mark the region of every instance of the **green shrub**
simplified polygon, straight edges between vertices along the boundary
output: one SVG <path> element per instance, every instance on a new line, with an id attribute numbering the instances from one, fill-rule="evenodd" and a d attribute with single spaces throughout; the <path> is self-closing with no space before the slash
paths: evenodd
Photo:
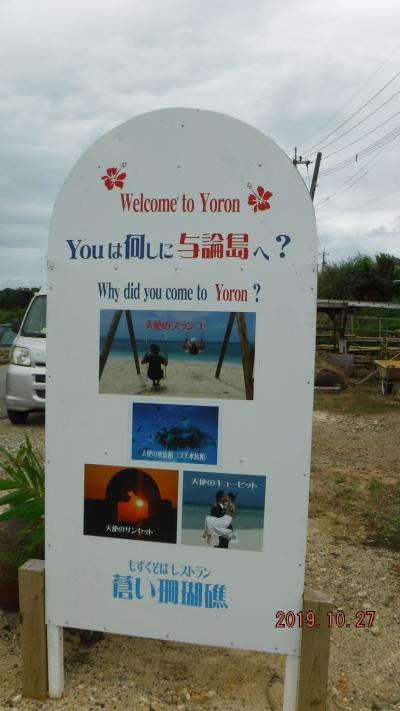
<path id="1" fill-rule="evenodd" d="M 4 550 L 0 552 L 0 560 L 16 567 L 22 564 L 28 559 L 34 557 L 43 557 L 44 551 L 44 506 L 45 476 L 43 463 L 32 447 L 31 440 L 27 437 L 15 455 L 0 446 L 0 465 L 5 476 L 0 479 L 0 492 L 4 492 L 0 497 L 0 507 L 7 507 L 0 515 L 0 521 L 18 521 L 21 525 L 21 531 L 19 536 L 17 553 Z"/>

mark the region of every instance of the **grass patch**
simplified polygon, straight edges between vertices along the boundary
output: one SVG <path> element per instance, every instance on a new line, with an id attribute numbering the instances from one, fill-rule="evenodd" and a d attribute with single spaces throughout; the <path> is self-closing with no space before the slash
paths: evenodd
<path id="1" fill-rule="evenodd" d="M 378 547 L 394 550 L 400 550 L 400 481 L 393 484 L 384 483 L 374 478 L 365 481 L 352 481 L 350 477 L 344 477 L 338 474 L 328 485 L 328 493 L 327 500 L 334 503 L 335 512 L 339 516 L 343 514 L 348 518 L 351 530 L 360 532 L 365 543 Z"/>
<path id="2" fill-rule="evenodd" d="M 318 411 L 325 411 L 334 414 L 361 416 L 366 415 L 377 415 L 386 414 L 397 409 L 400 403 L 391 396 L 383 396 L 381 393 L 379 377 L 376 374 L 363 384 L 354 384 L 354 381 L 349 383 L 347 389 L 337 394 L 329 394 L 319 391 L 315 393 L 314 404 L 314 409 Z"/>
<path id="3" fill-rule="evenodd" d="M 71 647 L 68 649 L 67 647 L 65 654 L 65 665 L 68 672 L 78 667 L 89 665 L 91 660 L 90 653 L 86 650 L 82 649 L 78 647 Z"/>
<path id="4" fill-rule="evenodd" d="M 368 531 L 368 542 L 375 545 L 397 550 L 400 550 L 400 481 L 393 485 L 385 484 L 374 479 L 369 481 L 367 488 L 367 503 L 360 513 L 367 523 Z"/>
<path id="5" fill-rule="evenodd" d="M 350 482 L 343 477 L 337 476 L 334 481 L 335 485 L 335 505 L 343 512 L 347 514 L 352 513 L 357 509 L 357 503 L 359 500 L 359 488 L 357 483 L 350 481 Z"/>

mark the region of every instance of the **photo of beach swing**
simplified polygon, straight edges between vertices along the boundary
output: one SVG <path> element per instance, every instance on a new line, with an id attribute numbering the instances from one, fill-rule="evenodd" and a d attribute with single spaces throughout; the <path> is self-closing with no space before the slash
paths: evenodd
<path id="1" fill-rule="evenodd" d="M 84 534 L 109 538 L 121 538 L 136 541 L 144 541 L 170 543 L 176 543 L 178 482 L 178 471 L 167 469 L 156 469 L 85 464 L 84 520 Z"/>
<path id="2" fill-rule="evenodd" d="M 253 400 L 253 374 L 255 350 L 256 315 L 252 312 L 213 312 L 146 310 L 123 310 L 101 309 L 100 314 L 99 366 L 99 394 L 117 394 L 161 396 L 243 400 Z"/>
<path id="3" fill-rule="evenodd" d="M 261 551 L 263 546 L 264 518 L 266 487 L 266 477 L 258 475 L 242 475 L 227 473 L 210 474 L 203 471 L 184 471 L 183 478 L 182 517 L 182 528 L 181 543 L 186 545 L 211 547 L 219 549 Z"/>

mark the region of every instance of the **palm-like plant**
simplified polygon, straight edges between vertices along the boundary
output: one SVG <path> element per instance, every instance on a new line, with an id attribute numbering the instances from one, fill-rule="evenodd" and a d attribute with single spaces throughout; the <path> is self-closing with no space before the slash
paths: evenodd
<path id="1" fill-rule="evenodd" d="M 27 437 L 15 455 L 0 446 L 0 465 L 6 477 L 0 479 L 0 492 L 5 492 L 0 497 L 0 507 L 8 506 L 0 515 L 0 521 L 18 521 L 21 525 L 21 532 L 18 544 L 18 552 L 0 551 L 0 559 L 9 564 L 17 567 L 29 558 L 43 556 L 44 540 L 44 506 L 45 476 L 43 463 L 33 449 L 31 441 Z"/>

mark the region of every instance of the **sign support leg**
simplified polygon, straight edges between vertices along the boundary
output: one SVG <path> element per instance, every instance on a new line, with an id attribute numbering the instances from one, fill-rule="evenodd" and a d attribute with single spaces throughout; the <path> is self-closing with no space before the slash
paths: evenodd
<path id="1" fill-rule="evenodd" d="M 315 625 L 311 627 L 303 626 L 302 634 L 298 706 L 297 711 L 326 711 L 330 636 L 330 630 L 328 613 L 332 610 L 332 600 L 322 592 L 305 588 L 303 605 L 304 615 L 311 610 L 314 614 Z"/>
<path id="2" fill-rule="evenodd" d="M 283 711 L 296 711 L 297 707 L 297 696 L 299 679 L 300 669 L 300 656 L 288 655 L 286 657 L 284 690 L 283 705 Z"/>
<path id="3" fill-rule="evenodd" d="M 19 587 L 19 597 L 21 628 L 22 685 L 22 693 L 24 697 L 43 700 L 47 698 L 47 655 L 44 596 L 45 582 L 45 565 L 43 560 L 31 559 L 18 569 Z"/>
<path id="4" fill-rule="evenodd" d="M 63 645 L 63 628 L 55 625 L 47 625 L 48 662 L 48 674 L 49 698 L 61 698 L 64 690 L 64 668 Z"/>

